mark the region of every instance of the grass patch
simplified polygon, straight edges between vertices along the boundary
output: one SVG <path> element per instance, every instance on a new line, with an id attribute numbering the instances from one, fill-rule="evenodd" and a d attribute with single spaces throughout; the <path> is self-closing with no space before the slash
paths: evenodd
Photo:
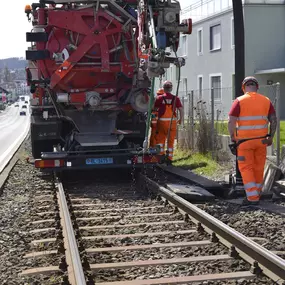
<path id="1" fill-rule="evenodd" d="M 215 122 L 215 127 L 218 133 L 218 134 L 225 135 L 229 135 L 228 130 L 227 122 L 223 121 L 219 121 L 221 122 Z M 285 121 L 280 121 L 280 146 L 285 145 Z M 274 138 L 274 144 L 276 148 L 276 132 Z"/>
<path id="2" fill-rule="evenodd" d="M 189 169 L 193 171 L 194 173 L 205 176 L 210 177 L 214 176 L 219 170 L 222 170 L 222 168 L 217 162 L 212 159 L 211 154 L 207 154 L 205 155 L 197 153 L 192 153 L 189 151 L 185 151 L 177 149 L 176 149 L 174 154 L 173 165 L 185 169 Z"/>

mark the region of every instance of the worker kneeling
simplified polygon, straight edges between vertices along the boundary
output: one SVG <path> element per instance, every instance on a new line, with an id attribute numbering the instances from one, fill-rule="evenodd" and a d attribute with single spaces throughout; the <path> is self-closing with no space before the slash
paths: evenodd
<path id="1" fill-rule="evenodd" d="M 181 102 L 179 98 L 171 94 L 173 87 L 172 83 L 170 81 L 166 81 L 163 85 L 164 94 L 159 96 L 156 98 L 154 108 L 158 108 L 158 113 L 157 130 L 155 140 L 156 138 L 156 144 L 160 145 L 161 151 L 161 155 L 165 154 L 165 141 L 167 140 L 168 145 L 167 150 L 169 160 L 172 161 L 173 157 L 173 151 L 177 128 L 177 123 L 180 124 L 183 119 L 183 107 Z M 179 112 L 179 122 L 177 119 L 176 108 Z"/>
<path id="2" fill-rule="evenodd" d="M 155 147 L 156 145 L 156 139 L 157 125 L 158 113 L 157 108 L 154 107 L 152 111 L 151 118 L 151 130 L 150 143 L 150 147 Z M 157 96 L 165 94 L 163 88 L 159 89 L 156 94 L 158 95 Z"/>
<path id="3" fill-rule="evenodd" d="M 277 122 L 275 110 L 269 98 L 256 92 L 259 86 L 257 80 L 253 77 L 246 77 L 242 84 L 242 89 L 245 94 L 239 97 L 234 101 L 229 114 L 229 131 L 232 142 L 237 142 L 246 139 L 250 139 L 239 144 L 236 155 L 237 155 L 238 167 L 240 171 L 247 197 L 242 204 L 258 204 L 260 197 L 262 188 L 264 168 L 266 159 L 266 147 L 271 145 L 276 130 Z M 268 134 L 268 120 L 270 123 L 270 130 Z"/>

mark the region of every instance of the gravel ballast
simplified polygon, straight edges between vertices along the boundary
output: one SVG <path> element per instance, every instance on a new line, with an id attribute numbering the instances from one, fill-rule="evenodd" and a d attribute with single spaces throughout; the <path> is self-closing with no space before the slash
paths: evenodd
<path id="1" fill-rule="evenodd" d="M 23 270 L 39 266 L 45 266 L 53 264 L 58 264 L 59 256 L 48 256 L 44 258 L 23 258 L 25 254 L 29 253 L 35 250 L 31 244 L 32 240 L 37 236 L 31 234 L 30 231 L 38 228 L 30 223 L 35 220 L 35 198 L 42 191 L 49 190 L 52 186 L 51 182 L 42 178 L 41 174 L 35 169 L 33 165 L 27 162 L 26 158 L 31 154 L 30 141 L 25 141 L 19 150 L 19 160 L 12 171 L 3 188 L 3 191 L 0 197 L 0 285 L 31 284 L 59 284 L 59 278 L 55 276 L 30 278 L 19 275 Z"/>
<path id="2" fill-rule="evenodd" d="M 250 270 L 250 265 L 239 259 L 234 259 L 226 261 L 210 261 L 199 263 L 176 264 L 147 267 L 134 267 L 122 269 L 109 269 L 96 271 L 94 281 L 99 283 L 102 282 L 123 281 L 137 279 L 142 279 L 185 276 L 243 271 Z M 106 183 L 98 183 L 95 185 L 80 183 L 80 187 L 75 185 L 67 187 L 68 193 L 71 193 L 73 199 L 77 199 L 75 203 L 83 205 L 88 204 L 97 203 L 100 210 L 103 205 L 105 210 L 109 209 L 111 211 L 97 214 L 97 217 L 104 216 L 116 215 L 120 216 L 117 211 L 112 211 L 112 206 L 117 210 L 119 205 L 121 208 L 162 205 L 161 202 L 148 200 L 147 196 L 138 198 L 138 193 L 128 191 L 131 185 L 116 184 L 114 179 L 115 186 L 106 187 Z M 212 243 L 212 245 L 187 247 L 155 249 L 115 252 L 88 253 L 88 260 L 91 264 L 106 263 L 126 262 L 142 260 L 150 260 L 180 258 L 203 255 L 211 255 L 226 254 L 230 251 L 221 244 Z M 157 243 L 170 243 L 177 242 L 209 240 L 210 236 L 205 233 L 196 232 L 189 234 L 173 234 L 166 236 L 128 237 L 115 237 L 86 240 L 83 239 L 84 248 L 99 248 L 154 244 Z M 81 237 L 127 234 L 154 232 L 173 230 L 182 230 L 196 228 L 191 222 L 175 226 L 171 225 L 161 225 L 154 227 L 146 227 L 148 226 L 125 228 L 119 228 L 104 230 L 99 229 L 85 230 L 81 230 Z M 113 226 L 134 223 L 141 223 L 176 220 L 183 220 L 182 214 L 174 213 L 167 217 L 144 217 L 139 215 L 146 212 L 143 210 L 137 210 L 137 217 L 125 217 L 125 215 L 133 215 L 133 211 L 122 210 L 122 216 L 109 221 L 103 219 L 94 221 L 84 221 L 84 226 L 115 225 Z M 210 282 L 196 283 L 200 285 L 205 284 L 271 284 L 273 283 L 265 277 L 253 280 L 245 280 L 241 279 L 237 281 Z M 168 206 L 163 209 L 157 210 L 149 210 L 149 213 L 154 213 L 171 212 L 171 208 Z M 84 217 L 94 217 L 94 214 L 85 212 Z M 76 218 L 82 218 L 82 213 L 75 213 Z M 78 220 L 77 224 L 82 227 L 83 220 Z M 132 194 L 137 197 L 130 203 Z M 79 200 L 85 197 L 89 199 L 85 201 Z M 125 194 L 129 199 L 124 199 Z"/>
<path id="3" fill-rule="evenodd" d="M 212 203 L 207 203 L 198 207 L 204 210 L 226 224 L 235 229 L 243 234 L 248 237 L 258 237 L 266 240 L 256 241 L 269 250 L 276 251 L 285 251 L 285 219 L 281 215 L 275 214 L 260 210 L 258 210 L 248 207 L 244 207 L 226 202 L 219 201 Z"/>
<path id="4" fill-rule="evenodd" d="M 29 277 L 22 277 L 18 275 L 23 270 L 39 266 L 58 265 L 61 257 L 59 254 L 38 258 L 23 259 L 25 254 L 38 250 L 44 251 L 57 248 L 57 243 L 43 244 L 36 246 L 30 245 L 33 240 L 57 236 L 54 231 L 43 233 L 31 234 L 31 230 L 55 226 L 54 222 L 35 225 L 32 221 L 50 218 L 54 218 L 54 214 L 38 215 L 42 212 L 54 212 L 56 203 L 53 199 L 53 184 L 50 178 L 44 176 L 31 164 L 26 161 L 26 157 L 31 155 L 30 144 L 28 140 L 20 150 L 20 159 L 11 173 L 0 198 L 0 284 L 7 285 L 21 284 L 26 285 L 34 285 L 61 284 L 62 277 L 58 275 Z M 68 188 L 73 205 L 101 204 L 97 206 L 73 207 L 73 211 L 88 210 L 105 210 L 109 208 L 118 210 L 130 207 L 154 207 L 163 203 L 146 198 L 134 188 L 134 184 L 127 182 L 121 177 L 115 177 L 113 172 L 108 181 L 101 177 L 94 184 L 95 177 L 89 177 L 89 182 L 78 182 L 76 176 Z M 249 270 L 250 266 L 242 260 L 230 260 L 228 261 L 214 261 L 203 263 L 175 264 L 164 266 L 110 270 L 101 270 L 95 273 L 95 282 L 182 276 Z M 273 244 L 279 235 L 284 241 L 284 223 L 273 215 L 269 221 L 268 213 L 257 213 L 251 214 L 252 210 L 246 212 L 232 206 L 227 208 L 226 204 L 214 204 L 208 203 L 205 207 L 206 211 L 211 212 L 218 218 L 249 236 L 260 236 L 263 230 L 263 236 L 270 237 L 269 242 Z M 86 254 L 90 263 L 100 263 L 169 258 L 181 258 L 202 255 L 227 254 L 229 250 L 222 245 L 211 244 L 206 246 L 185 247 L 111 253 Z M 88 221 L 77 221 L 78 227 L 102 224 L 106 225 L 119 224 L 172 221 L 183 219 L 179 213 L 172 213 L 171 207 L 164 209 L 159 208 L 139 211 L 135 210 L 122 210 L 122 218 L 92 222 Z M 194 233 L 185 235 L 175 233 L 167 236 L 160 236 L 108 239 L 86 240 L 82 242 L 85 248 L 120 246 L 139 244 L 165 243 L 201 240 L 210 240 L 209 236 L 204 233 Z M 104 230 L 80 230 L 82 236 L 113 234 L 130 234 L 134 233 L 184 230 L 193 228 L 193 224 L 189 222 L 185 224 L 170 224 L 151 227 L 145 226 L 130 229 L 126 228 L 120 228 Z M 245 285 L 274 284 L 265 277 L 259 279 L 216 282 L 209 282 L 197 283 L 197 285 L 221 285 L 238 284 Z M 74 213 L 78 217 L 93 217 L 116 216 L 118 211 L 95 213 L 90 212 Z M 143 214 L 170 212 L 171 216 L 126 218 L 126 215 Z M 284 250 L 284 248 L 274 245 L 273 250 Z M 264 230 L 271 230 L 271 234 L 266 234 Z M 88 198 L 88 200 L 77 200 L 83 198 Z M 47 195 L 44 199 L 41 195 Z"/>

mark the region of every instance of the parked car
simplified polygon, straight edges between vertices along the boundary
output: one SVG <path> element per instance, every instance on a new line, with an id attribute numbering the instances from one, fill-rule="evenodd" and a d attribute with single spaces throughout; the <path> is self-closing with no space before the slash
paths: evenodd
<path id="1" fill-rule="evenodd" d="M 25 110 L 21 110 L 20 112 L 20 116 L 26 116 L 26 111 Z"/>
<path id="2" fill-rule="evenodd" d="M 25 104 L 28 104 L 28 101 L 25 101 Z"/>
<path id="3" fill-rule="evenodd" d="M 17 103 L 16 102 L 15 107 L 19 107 L 19 104 Z"/>
<path id="4" fill-rule="evenodd" d="M 22 109 L 27 109 L 27 107 L 28 106 L 24 105 L 23 104 Z"/>

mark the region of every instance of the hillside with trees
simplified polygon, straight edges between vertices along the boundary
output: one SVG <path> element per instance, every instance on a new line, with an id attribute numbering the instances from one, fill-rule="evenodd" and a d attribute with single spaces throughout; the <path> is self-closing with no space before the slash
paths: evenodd
<path id="1" fill-rule="evenodd" d="M 20 58 L 14 57 L 12 58 L 0 59 L 0 69 L 4 69 L 6 67 L 11 70 L 21 69 L 25 69 L 26 65 L 27 67 L 27 62 L 24 58 Z"/>

